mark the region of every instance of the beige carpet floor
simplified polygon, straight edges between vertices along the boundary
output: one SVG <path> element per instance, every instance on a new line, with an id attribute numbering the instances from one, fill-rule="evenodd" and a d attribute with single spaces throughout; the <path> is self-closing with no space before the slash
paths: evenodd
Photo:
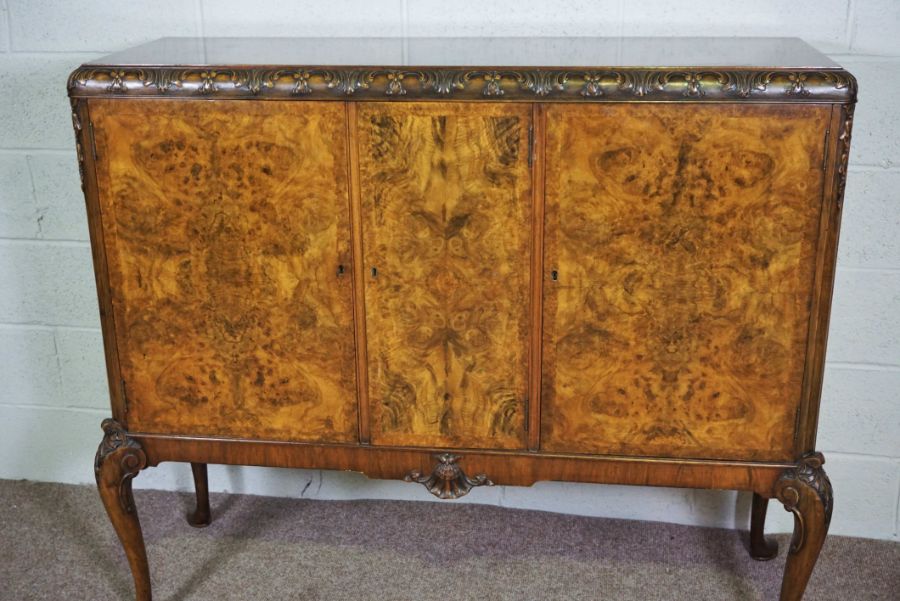
<path id="1" fill-rule="evenodd" d="M 315 501 L 235 495 L 212 495 L 213 525 L 203 530 L 192 529 L 183 521 L 192 496 L 170 492 L 136 491 L 136 498 L 147 544 L 156 601 L 205 600 L 351 600 L 355 601 L 658 600 L 777 600 L 788 537 L 778 536 L 782 549 L 777 559 L 764 563 L 752 561 L 746 552 L 745 533 L 716 529 L 581 517 L 467 504 L 378 501 Z M 0 598 L 4 601 L 51 600 L 132 600 L 131 580 L 123 554 L 93 487 L 0 480 Z M 900 600 L 900 544 L 831 536 L 827 541 L 806 597 L 816 601 Z"/>

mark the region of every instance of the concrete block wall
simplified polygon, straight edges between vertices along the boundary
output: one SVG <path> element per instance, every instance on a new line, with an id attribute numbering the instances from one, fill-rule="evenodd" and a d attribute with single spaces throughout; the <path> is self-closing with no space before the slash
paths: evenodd
<path id="1" fill-rule="evenodd" d="M 102 348 L 84 210 L 78 179 L 65 82 L 69 70 L 86 60 L 161 36 L 503 35 L 522 36 L 608 35 L 648 36 L 799 36 L 855 72 L 862 88 L 855 126 L 818 445 L 825 453 L 837 500 L 832 533 L 897 540 L 900 505 L 900 83 L 900 3 L 895 0 L 697 0 L 684 4 L 665 1 L 591 0 L 455 0 L 344 0 L 283 2 L 276 0 L 178 0 L 130 1 L 0 0 L 0 477 L 80 483 L 92 483 L 92 456 L 100 439 L 99 422 L 109 414 Z M 478 490 L 462 501 L 572 513 L 746 528 L 750 498 L 742 493 L 543 483 L 530 488 L 502 487 Z M 420 487 L 344 473 L 213 466 L 210 475 L 213 490 L 330 499 L 361 498 L 433 499 Z M 165 464 L 141 474 L 135 487 L 190 489 L 189 467 Z M 770 529 L 788 531 L 791 524 L 789 515 L 773 507 Z"/>

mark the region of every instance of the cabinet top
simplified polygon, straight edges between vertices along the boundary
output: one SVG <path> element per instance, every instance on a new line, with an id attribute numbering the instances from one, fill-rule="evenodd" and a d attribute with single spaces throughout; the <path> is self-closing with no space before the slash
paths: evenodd
<path id="1" fill-rule="evenodd" d="M 299 99 L 318 98 L 409 99 L 430 97 L 469 100 L 487 96 L 502 96 L 506 99 L 536 98 L 602 101 L 633 100 L 754 100 L 854 102 L 856 81 L 837 64 L 798 38 L 603 38 L 599 37 L 511 38 L 172 38 L 160 39 L 83 64 L 69 79 L 70 96 L 125 94 L 129 96 L 215 94 L 219 97 L 269 96 Z"/>
<path id="2" fill-rule="evenodd" d="M 484 38 L 224 38 L 167 37 L 118 52 L 88 63 L 94 65 L 121 66 L 250 66 L 318 65 L 339 66 L 501 67 L 732 67 L 751 68 L 832 69 L 840 66 L 799 38 L 713 38 L 569 37 L 539 38 L 510 37 Z"/>

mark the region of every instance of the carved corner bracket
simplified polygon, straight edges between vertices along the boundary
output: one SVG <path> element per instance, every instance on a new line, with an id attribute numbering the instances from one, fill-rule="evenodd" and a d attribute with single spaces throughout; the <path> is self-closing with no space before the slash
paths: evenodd
<path id="1" fill-rule="evenodd" d="M 126 431 L 119 422 L 109 418 L 104 420 L 101 425 L 104 435 L 96 453 L 94 467 L 96 480 L 99 486 L 103 485 L 105 479 L 113 478 L 117 481 L 113 483 L 118 489 L 118 496 L 123 510 L 128 513 L 133 513 L 135 509 L 130 487 L 131 481 L 139 472 L 147 466 L 147 459 L 142 447 L 137 441 L 129 437 Z M 104 470 L 104 465 L 110 461 L 116 461 L 115 470 Z"/>
<path id="2" fill-rule="evenodd" d="M 791 554 L 797 553 L 805 544 L 808 529 L 805 514 L 801 506 L 808 495 L 815 495 L 823 510 L 825 530 L 829 526 L 833 509 L 833 492 L 831 483 L 822 466 L 825 462 L 823 454 L 817 452 L 811 452 L 804 455 L 794 468 L 786 469 L 775 485 L 775 497 L 782 502 L 786 510 L 794 515 L 795 521 L 795 531 L 791 543 L 790 550 Z"/>
<path id="3" fill-rule="evenodd" d="M 495 484 L 484 474 L 479 474 L 469 478 L 457 464 L 462 457 L 448 453 L 434 455 L 438 462 L 430 474 L 424 474 L 418 470 L 412 470 L 403 479 L 408 482 L 416 482 L 424 485 L 430 493 L 441 499 L 456 499 L 466 495 L 473 487 L 482 486 L 491 486 Z"/>

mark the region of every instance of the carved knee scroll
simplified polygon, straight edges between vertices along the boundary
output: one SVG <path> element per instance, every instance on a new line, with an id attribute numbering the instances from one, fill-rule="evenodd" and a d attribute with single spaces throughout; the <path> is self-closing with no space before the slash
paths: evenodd
<path id="1" fill-rule="evenodd" d="M 833 506 L 833 496 L 831 484 L 822 467 L 825 458 L 819 453 L 808 453 L 802 457 L 796 466 L 785 471 L 775 485 L 774 494 L 794 516 L 794 531 L 787 559 L 780 597 L 780 601 L 801 601 L 829 528 Z"/>
<path id="2" fill-rule="evenodd" d="M 147 457 L 140 444 L 129 436 L 121 424 L 111 419 L 105 419 L 101 425 L 104 435 L 95 457 L 94 469 L 99 493 L 114 528 L 122 544 L 131 568 L 135 587 L 135 597 L 137 601 L 152 601 L 151 586 L 144 542 L 132 492 L 132 480 L 147 464 Z"/>
<path id="3" fill-rule="evenodd" d="M 820 504 L 824 520 L 824 531 L 829 528 L 833 507 L 833 491 L 830 481 L 822 467 L 824 463 L 824 456 L 817 451 L 803 456 L 796 467 L 786 470 L 775 485 L 775 495 L 783 504 L 786 510 L 792 513 L 795 519 L 795 527 L 790 549 L 791 555 L 799 552 L 805 545 L 812 526 L 809 522 L 811 515 L 804 497 L 815 495 L 813 502 L 817 500 Z M 817 530 L 822 526 L 817 524 Z"/>
<path id="4" fill-rule="evenodd" d="M 123 427 L 116 421 L 112 419 L 105 419 L 101 425 L 104 435 L 96 453 L 94 466 L 95 476 L 98 486 L 104 485 L 104 471 L 119 481 L 115 483 L 117 488 L 119 501 L 123 510 L 127 513 L 135 513 L 134 501 L 130 485 L 132 480 L 147 464 L 146 456 L 140 444 L 129 437 Z M 110 460 L 119 462 L 116 470 L 103 470 L 104 463 Z"/>

